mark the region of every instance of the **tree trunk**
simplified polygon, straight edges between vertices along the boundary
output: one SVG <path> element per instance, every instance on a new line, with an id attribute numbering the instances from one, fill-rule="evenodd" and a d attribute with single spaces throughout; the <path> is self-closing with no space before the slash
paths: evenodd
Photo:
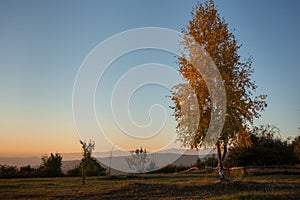
<path id="1" fill-rule="evenodd" d="M 224 175 L 222 162 L 222 158 L 221 151 L 220 142 L 218 141 L 216 145 L 217 146 L 217 150 L 218 162 L 219 172 L 220 180 L 222 181 L 224 179 Z"/>
<path id="2" fill-rule="evenodd" d="M 222 158 L 222 162 L 225 160 L 227 152 L 227 142 L 224 142 L 224 149 Z"/>
<path id="3" fill-rule="evenodd" d="M 85 171 L 86 170 L 82 168 L 82 185 L 85 185 L 86 176 Z"/>
<path id="4" fill-rule="evenodd" d="M 217 146 L 218 162 L 219 171 L 220 181 L 223 182 L 227 182 L 226 178 L 225 178 L 223 166 L 223 162 L 226 156 L 227 150 L 227 144 L 228 143 L 224 142 L 224 147 L 223 156 L 221 150 L 221 145 L 219 140 L 216 145 Z"/>

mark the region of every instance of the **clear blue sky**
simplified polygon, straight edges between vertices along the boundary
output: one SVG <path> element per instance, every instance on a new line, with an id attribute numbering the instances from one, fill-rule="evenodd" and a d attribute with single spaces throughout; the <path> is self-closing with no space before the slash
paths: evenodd
<path id="1" fill-rule="evenodd" d="M 197 1 L 189 0 L 154 0 L 142 1 L 138 0 L 86 1 L 26 1 L 0 0 L 0 136 L 1 140 L 0 154 L 26 154 L 55 151 L 64 152 L 80 151 L 78 147 L 78 139 L 72 117 L 72 91 L 76 73 L 84 59 L 91 50 L 102 41 L 114 34 L 133 28 L 151 26 L 168 28 L 179 31 L 186 26 L 190 16 L 190 11 Z M 269 94 L 267 110 L 257 124 L 271 123 L 277 125 L 281 129 L 283 137 L 294 136 L 299 133 L 297 129 L 300 125 L 300 68 L 299 64 L 300 50 L 300 2 L 296 0 L 243 1 L 233 0 L 224 1 L 216 0 L 221 16 L 223 16 L 242 44 L 241 55 L 251 54 L 254 58 L 255 80 L 259 88 L 259 92 Z M 166 63 L 176 67 L 175 60 L 171 60 L 160 58 L 160 54 L 155 54 L 158 61 L 154 59 L 144 58 L 138 54 L 134 56 L 139 58 L 137 63 L 132 62 L 133 66 L 143 62 L 154 61 Z M 115 70 L 106 79 L 114 79 L 117 73 L 119 77 L 122 71 Z M 108 150 L 104 147 L 97 150 Z M 107 91 L 112 86 L 107 85 Z"/>

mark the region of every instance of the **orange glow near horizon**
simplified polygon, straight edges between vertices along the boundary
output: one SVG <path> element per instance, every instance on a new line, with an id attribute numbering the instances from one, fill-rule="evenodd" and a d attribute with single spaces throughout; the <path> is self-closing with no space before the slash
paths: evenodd
<path id="1" fill-rule="evenodd" d="M 81 150 L 78 137 L 72 121 L 60 120 L 59 121 L 51 119 L 49 121 L 44 119 L 36 119 L 29 116 L 29 117 L 20 120 L 21 117 L 13 119 L 9 117 L 3 120 L 1 125 L 0 132 L 1 141 L 0 150 L 0 156 L 27 156 L 33 155 L 37 156 L 56 152 L 61 153 L 80 152 Z"/>
<path id="2" fill-rule="evenodd" d="M 34 119 L 29 117 L 24 120 L 13 119 L 8 119 L 2 123 L 0 130 L 0 137 L 2 138 L 2 142 L 0 146 L 0 157 L 8 157 L 41 156 L 45 154 L 56 153 L 81 153 L 81 146 L 79 142 L 79 137 L 76 131 L 76 128 L 72 120 L 48 120 Z M 114 144 L 112 144 L 103 136 L 97 136 L 91 139 L 95 141 L 96 145 L 95 152 L 102 152 L 109 151 L 114 147 L 115 150 L 119 149 L 122 150 L 127 151 L 142 147 L 147 149 L 149 151 L 157 151 L 171 144 L 170 148 L 174 147 L 174 134 L 171 134 L 170 127 L 165 127 L 165 130 L 160 135 L 158 140 L 157 138 L 146 140 L 136 140 L 126 137 L 118 130 L 113 130 L 107 126 L 106 129 L 110 134 L 110 138 Z"/>

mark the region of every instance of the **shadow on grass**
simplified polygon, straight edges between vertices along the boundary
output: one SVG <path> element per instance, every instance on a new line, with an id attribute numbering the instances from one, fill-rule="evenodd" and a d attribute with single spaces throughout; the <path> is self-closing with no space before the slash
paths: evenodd
<path id="1" fill-rule="evenodd" d="M 160 173 L 162 174 L 138 174 L 120 175 L 112 175 L 100 177 L 99 176 L 98 180 L 155 180 L 159 181 L 164 180 L 173 180 L 174 182 L 174 175 L 178 176 L 178 179 L 181 180 L 187 180 L 194 179 L 196 180 L 206 178 L 214 178 L 219 177 L 213 174 L 207 174 L 198 176 L 200 175 L 198 174 L 176 174 L 172 173 L 168 174 Z"/>
<path id="2" fill-rule="evenodd" d="M 247 178 L 240 180 L 233 180 L 227 183 L 213 182 L 218 179 L 212 175 L 203 176 L 195 175 L 185 175 L 173 174 L 169 175 L 161 174 L 155 175 L 133 175 L 98 177 L 93 177 L 89 178 L 86 186 L 82 186 L 79 178 L 60 178 L 51 180 L 51 182 L 46 179 L 42 183 L 38 178 L 38 183 L 28 182 L 24 179 L 19 179 L 0 182 L 0 199 L 143 199 L 235 199 L 300 199 L 300 188 L 298 176 L 292 176 L 258 177 L 260 178 L 251 177 L 251 181 Z"/>
<path id="3" fill-rule="evenodd" d="M 133 183 L 121 188 L 117 190 L 112 190 L 108 192 L 101 195 L 101 198 L 106 199 L 153 199 L 157 198 L 174 199 L 185 199 L 196 198 L 198 199 L 203 198 L 220 197 L 227 198 L 226 195 L 231 196 L 235 199 L 236 194 L 242 194 L 236 198 L 239 199 L 300 199 L 300 187 L 297 187 L 290 185 L 273 184 L 267 183 L 249 182 L 235 181 L 237 182 L 223 183 L 214 183 L 198 186 L 187 185 L 167 184 Z"/>

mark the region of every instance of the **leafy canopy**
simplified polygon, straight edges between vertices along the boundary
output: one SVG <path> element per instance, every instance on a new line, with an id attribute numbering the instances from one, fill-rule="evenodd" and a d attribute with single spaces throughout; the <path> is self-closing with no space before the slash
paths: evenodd
<path id="1" fill-rule="evenodd" d="M 266 95 L 253 96 L 257 87 L 255 83 L 251 78 L 254 71 L 252 67 L 252 57 L 242 60 L 238 52 L 241 46 L 238 42 L 234 35 L 229 29 L 228 25 L 223 18 L 219 16 L 216 6 L 212 0 L 208 0 L 204 4 L 198 3 L 191 12 L 192 18 L 186 28 L 182 29 L 182 33 L 185 35 L 184 39 L 181 43 L 183 47 L 181 56 L 177 60 L 179 71 L 183 78 L 193 89 L 195 93 L 198 105 L 191 105 L 190 97 L 188 93 L 184 88 L 182 84 L 175 86 L 172 91 L 172 99 L 174 103 L 174 116 L 177 122 L 177 130 L 178 140 L 185 146 L 189 146 L 192 148 L 199 148 L 204 144 L 204 140 L 211 120 L 211 111 L 219 109 L 212 101 L 212 97 L 203 76 L 198 72 L 196 66 L 193 66 L 191 61 L 198 59 L 199 54 L 195 47 L 195 43 L 201 46 L 213 60 L 221 75 L 226 92 L 226 113 L 225 122 L 221 134 L 218 138 L 218 142 L 223 142 L 225 145 L 229 143 L 239 143 L 247 146 L 251 145 L 251 141 L 247 132 L 254 119 L 260 117 L 260 111 L 263 111 L 267 105 L 265 101 Z M 198 113 L 193 113 L 192 106 L 199 106 Z M 190 108 L 189 115 L 183 113 L 184 107 Z M 194 116 L 197 114 L 200 116 L 196 122 Z M 194 124 L 197 123 L 196 130 Z M 209 77 L 213 80 L 214 77 Z"/>

